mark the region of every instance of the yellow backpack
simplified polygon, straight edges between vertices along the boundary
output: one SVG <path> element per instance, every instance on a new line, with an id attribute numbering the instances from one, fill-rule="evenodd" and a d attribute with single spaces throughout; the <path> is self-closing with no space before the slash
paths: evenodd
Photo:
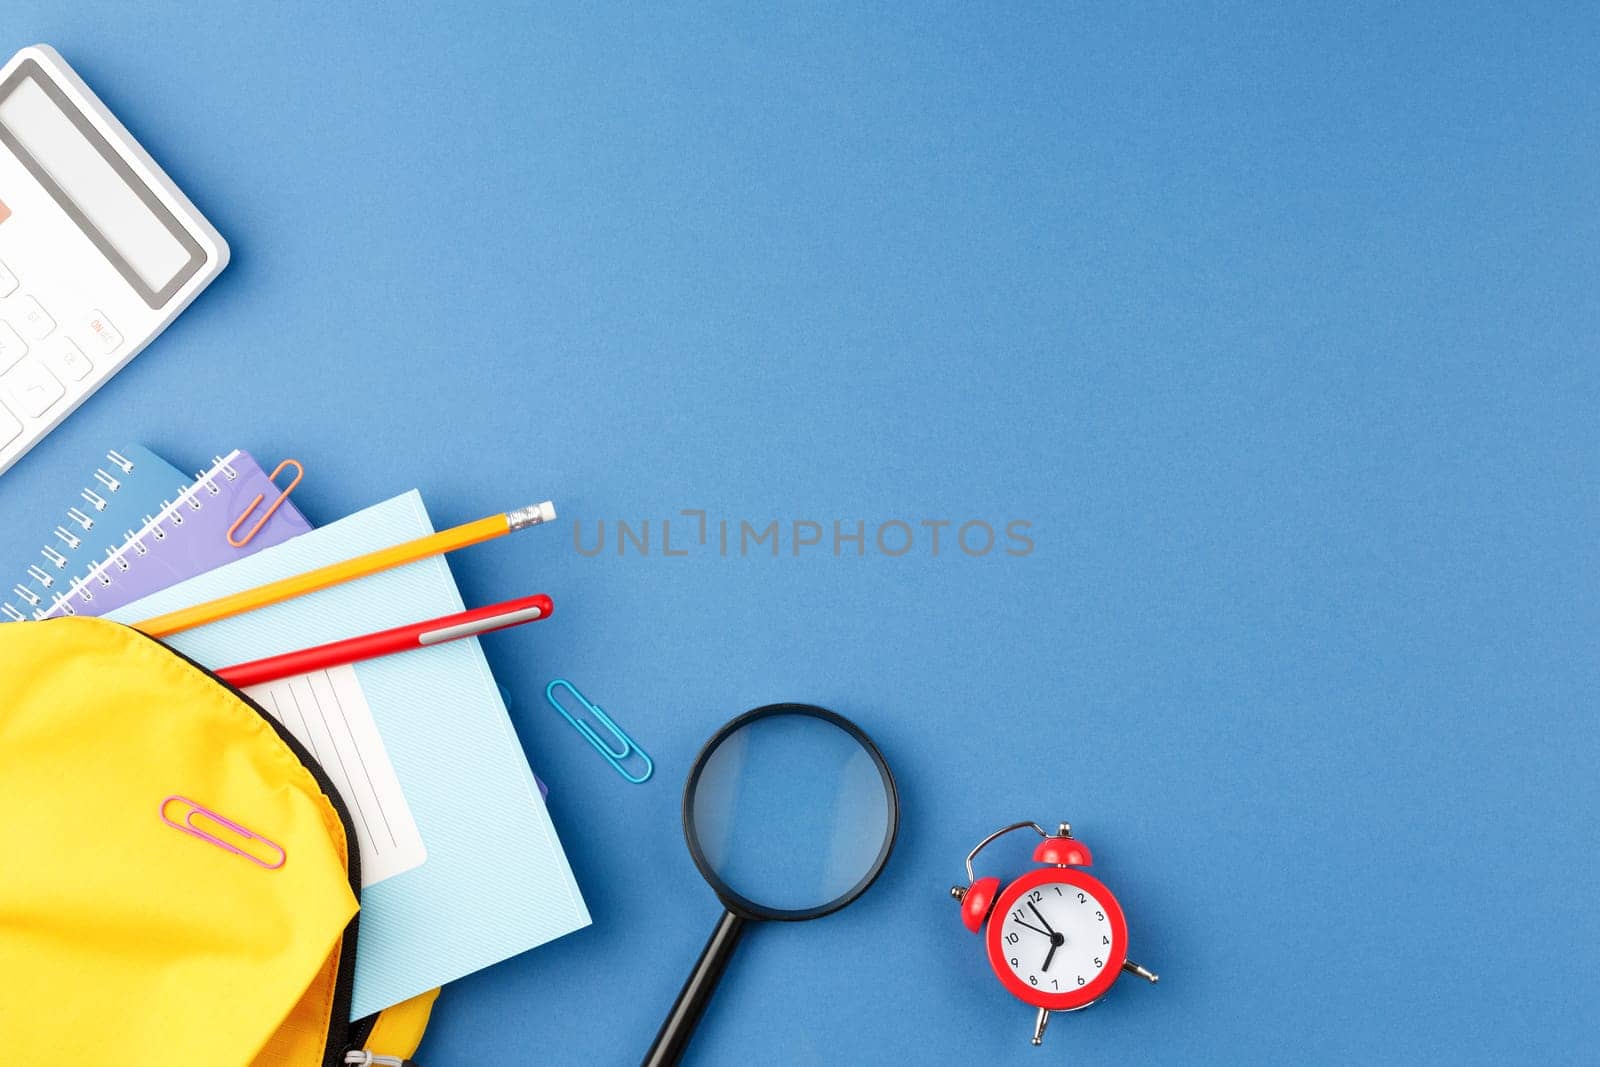
<path id="1" fill-rule="evenodd" d="M 315 759 L 261 708 L 184 657 L 132 629 L 102 620 L 69 618 L 0 626 L 0 1064 L 57 1065 L 304 1067 L 407 1063 L 419 1042 L 437 990 L 363 1021 L 348 1022 L 359 905 L 359 861 L 350 816 Z"/>

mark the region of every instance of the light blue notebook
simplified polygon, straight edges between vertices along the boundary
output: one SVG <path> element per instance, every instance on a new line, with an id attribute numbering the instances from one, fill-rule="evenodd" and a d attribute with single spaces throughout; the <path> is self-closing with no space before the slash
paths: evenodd
<path id="1" fill-rule="evenodd" d="M 589 924 L 587 910 L 478 642 L 472 638 L 358 664 L 352 673 L 253 696 L 294 732 L 297 721 L 314 723 L 313 748 L 344 794 L 341 760 L 354 782 L 345 798 L 362 841 L 364 884 L 351 1018 L 359 1018 Z M 443 558 L 432 558 L 174 636 L 167 643 L 206 666 L 219 667 L 463 610 L 463 603 Z M 431 533 L 434 528 L 415 490 L 126 606 L 108 616 L 124 623 L 164 613 Z M 369 709 L 382 747 L 368 748 L 366 765 L 351 756 L 362 735 L 360 721 L 335 735 L 324 732 L 322 709 L 356 717 Z M 373 885 L 367 854 L 368 832 L 377 840 L 384 876 Z M 393 768 L 371 766 L 384 758 Z"/>

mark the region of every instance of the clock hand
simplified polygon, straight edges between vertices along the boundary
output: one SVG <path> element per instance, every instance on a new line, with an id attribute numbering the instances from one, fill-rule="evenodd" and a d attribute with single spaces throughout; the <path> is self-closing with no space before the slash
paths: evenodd
<path id="1" fill-rule="evenodd" d="M 1030 901 L 1028 906 L 1034 913 L 1049 934 L 1054 935 L 1055 932 L 1048 922 L 1039 911 L 1035 905 Z"/>
<path id="2" fill-rule="evenodd" d="M 1056 949 L 1067 943 L 1067 939 L 1061 934 L 1050 934 L 1050 952 L 1045 952 L 1045 963 L 1039 971 L 1048 971 L 1050 968 L 1050 962 L 1056 955 Z"/>
<path id="3" fill-rule="evenodd" d="M 1013 918 L 1018 924 L 1033 931 L 1047 936 L 1051 936 L 1051 931 L 1040 929 L 1022 920 Z"/>

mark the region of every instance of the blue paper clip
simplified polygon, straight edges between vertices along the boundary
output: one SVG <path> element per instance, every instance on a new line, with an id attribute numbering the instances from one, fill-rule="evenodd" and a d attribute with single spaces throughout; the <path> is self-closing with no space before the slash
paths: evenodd
<path id="1" fill-rule="evenodd" d="M 601 708 L 590 701 L 569 682 L 563 679 L 554 679 L 546 688 L 547 699 L 556 710 L 589 741 L 625 780 L 634 784 L 641 784 L 653 776 L 654 762 Z M 597 733 L 593 727 L 572 715 L 554 694 L 558 687 L 564 688 L 621 743 L 621 750 L 616 750 Z M 624 767 L 622 761 L 636 754 L 643 762 L 645 768 L 642 776 L 635 776 Z"/>

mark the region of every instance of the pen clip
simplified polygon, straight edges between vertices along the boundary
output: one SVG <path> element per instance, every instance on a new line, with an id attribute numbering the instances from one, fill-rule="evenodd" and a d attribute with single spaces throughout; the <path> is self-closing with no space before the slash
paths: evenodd
<path id="1" fill-rule="evenodd" d="M 276 486 L 276 480 L 285 469 L 292 466 L 296 472 L 292 481 L 279 494 L 261 517 L 242 539 L 235 539 L 235 532 L 255 511 L 264 499 L 265 493 L 258 493 L 243 512 L 227 530 L 227 542 L 236 549 L 247 546 L 288 499 L 290 495 L 301 482 L 305 473 L 303 465 L 296 459 L 284 459 L 267 478 Z"/>
<path id="2" fill-rule="evenodd" d="M 652 776 L 654 768 L 653 760 L 598 706 L 593 703 L 565 679 L 555 679 L 548 684 L 546 690 L 547 700 L 612 766 L 624 779 L 633 784 L 642 784 Z M 620 744 L 620 749 L 614 747 L 603 738 L 586 722 L 574 716 L 555 695 L 557 687 L 566 689 Z M 644 763 L 643 775 L 636 776 L 623 765 L 623 761 L 635 755 Z"/>

